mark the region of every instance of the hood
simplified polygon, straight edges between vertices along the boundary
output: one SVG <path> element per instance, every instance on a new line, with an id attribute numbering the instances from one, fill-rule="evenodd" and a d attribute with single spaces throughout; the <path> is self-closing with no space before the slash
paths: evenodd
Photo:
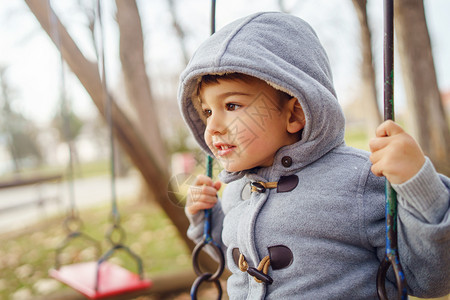
<path id="1" fill-rule="evenodd" d="M 314 30 L 303 20 L 294 16 L 278 12 L 265 12 L 251 15 L 237 20 L 227 25 L 208 38 L 198 49 L 181 75 L 178 93 L 178 100 L 183 117 L 201 148 L 208 154 L 212 155 L 203 138 L 205 126 L 194 106 L 192 99 L 197 87 L 198 81 L 202 76 L 208 74 L 243 73 L 263 80 L 274 87 L 296 97 L 299 101 L 305 113 L 306 124 L 303 130 L 301 140 L 294 145 L 299 150 L 296 159 L 300 166 L 306 165 L 316 160 L 337 146 L 343 144 L 345 122 L 343 113 L 336 97 L 328 58 Z"/>

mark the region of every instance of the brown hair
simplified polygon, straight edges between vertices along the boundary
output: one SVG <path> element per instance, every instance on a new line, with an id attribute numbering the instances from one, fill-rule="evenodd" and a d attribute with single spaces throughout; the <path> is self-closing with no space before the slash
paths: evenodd
<path id="1" fill-rule="evenodd" d="M 200 94 L 202 87 L 204 87 L 213 84 L 218 84 L 220 80 L 239 81 L 248 82 L 254 79 L 259 79 L 258 78 L 248 75 L 241 73 L 226 73 L 224 74 L 211 74 L 203 75 L 200 80 L 197 86 L 196 95 L 199 100 L 200 98 Z M 280 100 L 293 98 L 292 96 L 280 90 L 276 89 Z"/>

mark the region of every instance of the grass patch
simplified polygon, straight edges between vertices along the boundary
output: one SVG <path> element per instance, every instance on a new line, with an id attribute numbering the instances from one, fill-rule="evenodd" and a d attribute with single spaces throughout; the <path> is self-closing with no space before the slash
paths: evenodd
<path id="1" fill-rule="evenodd" d="M 108 161 L 95 161 L 91 162 L 86 162 L 82 164 L 76 165 L 74 167 L 74 177 L 77 178 L 85 178 L 94 177 L 100 175 L 108 174 L 110 171 L 110 162 Z"/>
<path id="2" fill-rule="evenodd" d="M 49 278 L 47 271 L 55 266 L 55 250 L 63 241 L 66 235 L 62 224 L 64 217 L 55 217 L 34 226 L 29 231 L 18 234 L 9 233 L 0 236 L 0 299 L 26 299 L 69 288 Z M 145 275 L 149 278 L 156 274 L 186 270 L 191 267 L 190 254 L 170 221 L 160 209 L 150 204 L 133 204 L 120 202 L 121 224 L 126 232 L 125 245 L 142 258 Z M 110 247 L 104 236 L 110 226 L 108 220 L 110 207 L 97 207 L 97 208 L 81 211 L 80 215 L 84 223 L 83 231 L 90 236 L 101 243 L 102 253 L 106 252 Z M 95 246 L 80 238 L 74 240 L 62 251 L 61 264 L 96 260 Z M 110 260 L 136 273 L 136 263 L 120 250 Z"/>

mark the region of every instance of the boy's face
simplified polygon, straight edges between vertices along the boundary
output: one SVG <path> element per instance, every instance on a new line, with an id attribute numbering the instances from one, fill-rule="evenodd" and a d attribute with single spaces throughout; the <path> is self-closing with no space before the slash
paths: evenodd
<path id="1" fill-rule="evenodd" d="M 228 172 L 235 172 L 253 168 L 258 166 L 264 167 L 273 165 L 275 153 L 283 146 L 291 144 L 298 140 L 298 135 L 287 132 L 287 126 L 290 115 L 287 103 L 289 99 L 280 99 L 280 93 L 263 81 L 252 77 L 249 81 L 219 79 L 218 83 L 214 83 L 203 86 L 200 91 L 201 105 L 203 114 L 206 119 L 205 141 L 215 156 Z"/>

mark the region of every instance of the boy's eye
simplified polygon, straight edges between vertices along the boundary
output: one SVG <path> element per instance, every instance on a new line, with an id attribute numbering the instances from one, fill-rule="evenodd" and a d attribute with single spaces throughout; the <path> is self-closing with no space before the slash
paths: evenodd
<path id="1" fill-rule="evenodd" d="M 210 115 L 211 117 L 212 112 L 211 109 L 203 109 L 203 114 L 207 119 Z"/>
<path id="2" fill-rule="evenodd" d="M 229 111 L 233 111 L 238 109 L 242 106 L 241 105 L 233 103 L 227 103 L 226 105 L 226 109 Z"/>

